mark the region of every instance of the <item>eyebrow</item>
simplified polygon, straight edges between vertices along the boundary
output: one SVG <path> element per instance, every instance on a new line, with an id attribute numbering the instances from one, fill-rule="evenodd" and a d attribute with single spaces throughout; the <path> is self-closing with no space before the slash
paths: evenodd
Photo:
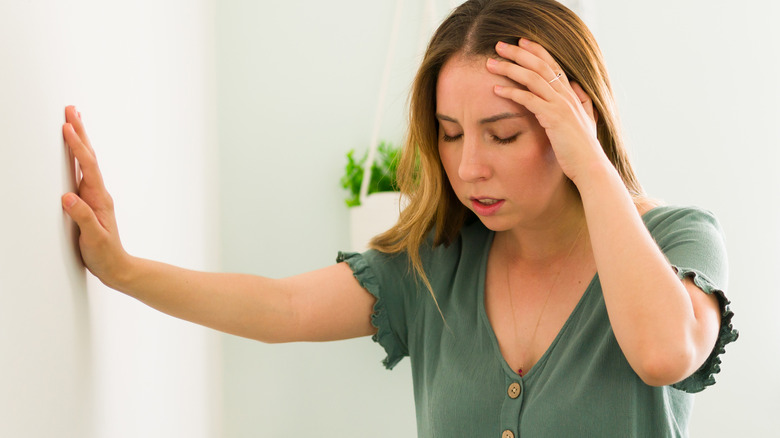
<path id="1" fill-rule="evenodd" d="M 519 113 L 508 113 L 503 113 L 479 120 L 479 125 L 487 124 L 506 119 L 524 117 L 528 116 L 531 112 Z M 451 117 L 442 114 L 436 113 L 436 117 L 437 119 L 451 122 L 460 124 L 457 120 Z"/>

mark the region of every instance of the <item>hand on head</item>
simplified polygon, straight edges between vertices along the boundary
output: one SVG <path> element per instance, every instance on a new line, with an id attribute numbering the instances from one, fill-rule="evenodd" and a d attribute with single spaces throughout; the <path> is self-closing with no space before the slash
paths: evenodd
<path id="1" fill-rule="evenodd" d="M 499 42 L 496 46 L 497 53 L 507 61 L 488 58 L 487 68 L 492 73 L 504 76 L 526 88 L 499 86 L 495 87 L 495 94 L 511 100 L 525 107 L 535 115 L 540 124 L 545 130 L 561 167 L 565 174 L 576 183 L 576 179 L 581 170 L 594 161 L 607 159 L 596 137 L 596 122 L 598 117 L 590 98 L 576 82 L 569 80 L 563 70 L 544 47 L 526 39 L 521 39 L 518 46 Z"/>

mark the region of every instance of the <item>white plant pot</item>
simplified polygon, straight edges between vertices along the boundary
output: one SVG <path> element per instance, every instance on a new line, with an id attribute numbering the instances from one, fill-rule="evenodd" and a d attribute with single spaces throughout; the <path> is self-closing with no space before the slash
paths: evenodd
<path id="1" fill-rule="evenodd" d="M 377 192 L 369 195 L 362 201 L 360 206 L 350 208 L 350 228 L 351 250 L 357 252 L 362 252 L 368 249 L 368 242 L 375 236 L 391 228 L 398 220 L 401 208 L 406 206 L 406 202 L 402 203 L 402 198 L 400 192 Z"/>

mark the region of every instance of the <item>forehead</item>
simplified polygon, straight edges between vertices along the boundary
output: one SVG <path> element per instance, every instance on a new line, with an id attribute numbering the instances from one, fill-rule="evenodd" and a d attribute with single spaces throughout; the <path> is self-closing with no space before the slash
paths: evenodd
<path id="1" fill-rule="evenodd" d="M 504 111 L 519 112 L 528 112 L 525 108 L 514 102 L 498 96 L 494 92 L 494 85 L 519 87 L 518 84 L 504 76 L 493 74 L 486 69 L 487 56 L 470 56 L 456 55 L 448 60 L 441 69 L 437 82 L 436 91 L 437 112 L 451 116 L 459 119 L 464 116 L 487 117 Z"/>

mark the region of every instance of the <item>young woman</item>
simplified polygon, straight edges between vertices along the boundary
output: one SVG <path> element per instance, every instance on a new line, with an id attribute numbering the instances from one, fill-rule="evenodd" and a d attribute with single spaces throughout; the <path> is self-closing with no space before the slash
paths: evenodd
<path id="1" fill-rule="evenodd" d="M 456 9 L 438 29 L 430 43 L 412 90 L 408 137 L 398 175 L 409 203 L 396 226 L 374 239 L 372 251 L 339 255 L 337 265 L 286 279 L 196 272 L 128 255 L 120 243 L 113 207 L 81 120 L 74 107 L 67 107 L 63 135 L 82 166 L 83 178 L 77 194 L 64 194 L 62 204 L 81 229 L 80 245 L 85 266 L 104 283 L 166 313 L 222 331 L 267 342 L 324 341 L 371 335 L 386 349 L 389 369 L 408 354 L 412 364 L 419 436 L 539 437 L 586 436 L 686 436 L 693 394 L 714 383 L 724 345 L 736 339 L 724 290 L 727 272 L 724 244 L 716 219 L 703 209 L 657 206 L 643 192 L 628 161 L 619 132 L 610 85 L 598 47 L 584 24 L 570 11 L 552 0 L 470 0 Z"/>

